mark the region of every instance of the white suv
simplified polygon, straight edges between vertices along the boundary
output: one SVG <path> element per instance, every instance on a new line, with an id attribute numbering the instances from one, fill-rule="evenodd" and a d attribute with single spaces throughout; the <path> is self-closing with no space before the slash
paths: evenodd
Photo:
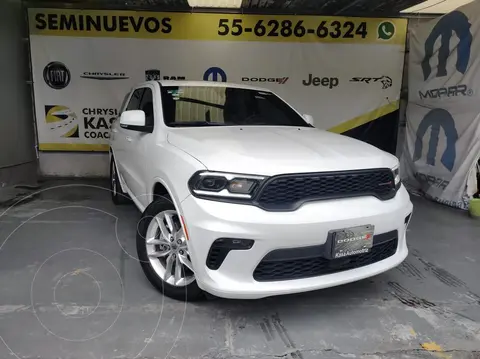
<path id="1" fill-rule="evenodd" d="M 167 296 L 187 300 L 200 299 L 205 292 L 225 298 L 257 298 L 319 289 L 352 282 L 379 274 L 400 264 L 407 257 L 406 230 L 412 211 L 409 195 L 400 182 L 397 158 L 361 141 L 313 128 L 311 116 L 303 116 L 271 91 L 250 86 L 210 82 L 150 81 L 137 86 L 126 96 L 119 121 L 113 123 L 111 137 L 111 189 L 114 203 L 123 202 L 129 197 L 143 213 L 138 227 L 137 248 L 140 263 L 149 281 Z"/>

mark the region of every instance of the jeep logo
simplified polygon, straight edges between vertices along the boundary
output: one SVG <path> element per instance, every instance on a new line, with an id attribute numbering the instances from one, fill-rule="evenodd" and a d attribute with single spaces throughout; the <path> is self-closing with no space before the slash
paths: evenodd
<path id="1" fill-rule="evenodd" d="M 281 77 L 275 78 L 271 77 L 269 78 L 249 77 L 242 77 L 242 81 L 245 82 L 255 82 L 266 83 L 264 82 L 271 83 L 284 84 L 288 81 L 289 77 Z"/>
<path id="2" fill-rule="evenodd" d="M 321 78 L 319 77 L 315 77 L 311 74 L 309 74 L 307 79 L 302 81 L 303 86 L 313 86 L 317 87 L 320 86 L 327 87 L 330 89 L 339 85 L 339 79 L 336 77 L 325 77 Z"/>

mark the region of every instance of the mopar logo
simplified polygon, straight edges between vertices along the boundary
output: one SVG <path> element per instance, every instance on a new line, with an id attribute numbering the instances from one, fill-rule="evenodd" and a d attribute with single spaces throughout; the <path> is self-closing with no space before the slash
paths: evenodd
<path id="1" fill-rule="evenodd" d="M 218 67 L 211 67 L 205 71 L 203 78 L 204 81 L 216 81 L 227 82 L 227 76 L 225 72 L 225 71 Z"/>
<path id="2" fill-rule="evenodd" d="M 331 89 L 338 86 L 340 80 L 336 77 L 325 77 L 321 78 L 319 77 L 315 77 L 311 74 L 309 74 L 307 79 L 303 80 L 302 83 L 305 86 L 313 86 L 317 87 L 318 86 L 327 87 Z"/>
<path id="3" fill-rule="evenodd" d="M 473 90 L 468 88 L 467 85 L 461 84 L 461 85 L 446 87 L 436 89 L 426 90 L 425 92 L 419 91 L 419 95 L 420 99 L 434 99 L 447 97 L 468 96 L 473 96 Z"/>
<path id="4" fill-rule="evenodd" d="M 424 174 L 417 172 L 414 175 L 416 179 L 420 182 L 426 183 L 429 187 L 433 186 L 434 187 L 441 188 L 439 189 L 445 190 L 449 184 L 449 181 L 444 180 L 444 179 L 429 175 Z"/>
<path id="5" fill-rule="evenodd" d="M 435 166 L 437 150 L 439 141 L 439 137 L 443 128 L 446 138 L 446 147 L 441 158 L 441 163 L 451 172 L 454 166 L 456 158 L 456 142 L 458 139 L 458 135 L 453 118 L 449 112 L 443 109 L 434 109 L 427 113 L 427 114 L 421 122 L 417 130 L 415 146 L 413 157 L 413 162 L 417 161 L 422 157 L 423 147 L 423 139 L 425 136 L 428 129 L 431 128 L 431 131 L 428 150 L 426 159 L 426 163 L 432 166 Z"/>
<path id="6" fill-rule="evenodd" d="M 436 77 L 442 77 L 447 75 L 447 60 L 450 54 L 450 41 L 454 31 L 459 39 L 458 45 L 455 50 L 457 54 L 456 69 L 464 75 L 466 71 L 469 63 L 471 53 L 472 35 L 470 29 L 471 25 L 466 15 L 459 11 L 453 11 L 440 19 L 434 27 L 430 35 L 425 42 L 425 56 L 421 64 L 425 81 L 428 79 L 432 71 L 430 61 L 434 53 L 434 45 L 438 38 L 441 38 L 441 45 L 438 51 L 438 65 Z"/>
<path id="7" fill-rule="evenodd" d="M 278 78 L 271 77 L 267 78 L 263 77 L 242 77 L 242 81 L 245 82 L 252 82 L 267 83 L 271 83 L 284 84 L 288 81 L 289 77 L 276 77 Z"/>

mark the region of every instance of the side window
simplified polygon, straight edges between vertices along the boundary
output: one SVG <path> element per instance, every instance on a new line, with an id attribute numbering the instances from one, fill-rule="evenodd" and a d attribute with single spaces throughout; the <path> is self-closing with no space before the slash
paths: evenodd
<path id="1" fill-rule="evenodd" d="M 146 89 L 142 88 L 134 91 L 127 107 L 125 110 L 127 111 L 134 110 L 139 110 L 140 108 L 140 104 L 144 90 Z"/>
<path id="2" fill-rule="evenodd" d="M 145 88 L 144 90 L 143 97 L 142 97 L 139 109 L 144 111 L 145 112 L 146 120 L 146 126 L 153 127 L 154 125 L 154 120 L 153 99 L 153 94 L 151 89 L 149 88 Z"/>

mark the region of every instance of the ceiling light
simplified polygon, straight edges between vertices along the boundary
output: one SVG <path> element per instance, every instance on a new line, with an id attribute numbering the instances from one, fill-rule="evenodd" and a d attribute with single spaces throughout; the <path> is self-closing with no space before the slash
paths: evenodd
<path id="1" fill-rule="evenodd" d="M 401 11 L 401 13 L 417 13 L 444 14 L 452 11 L 459 7 L 469 3 L 474 0 L 426 0 L 426 1 Z"/>
<path id="2" fill-rule="evenodd" d="M 205 7 L 226 8 L 240 8 L 242 4 L 242 0 L 188 0 L 188 2 L 189 6 L 194 7 Z"/>

